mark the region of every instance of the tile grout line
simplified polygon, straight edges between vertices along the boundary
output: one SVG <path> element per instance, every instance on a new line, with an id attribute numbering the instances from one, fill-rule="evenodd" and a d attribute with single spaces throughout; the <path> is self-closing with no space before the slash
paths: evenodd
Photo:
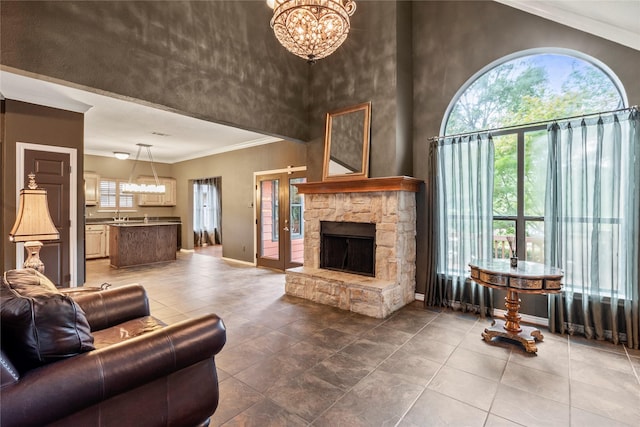
<path id="1" fill-rule="evenodd" d="M 494 406 L 499 390 L 507 368 L 513 356 L 513 348 L 509 346 L 509 355 L 506 362 L 499 380 L 497 382 L 497 387 L 495 395 L 493 397 L 485 418 L 484 426 L 486 426 L 490 415 L 493 415 L 492 410 Z M 500 416 L 499 418 L 508 419 Z M 510 421 L 519 424 L 512 420 L 508 420 Z"/>
<path id="2" fill-rule="evenodd" d="M 635 367 L 633 362 L 632 361 L 631 357 L 632 357 L 629 353 L 628 349 L 626 345 L 623 345 L 624 350 L 631 367 L 632 371 L 633 371 L 639 386 L 640 386 L 640 373 Z"/>
<path id="3" fill-rule="evenodd" d="M 464 338 L 456 345 L 454 349 L 441 364 L 440 366 L 427 382 L 423 388 L 423 390 L 414 400 L 408 408 L 402 415 L 399 420 L 394 427 L 398 427 L 401 422 L 403 421 L 406 416 L 411 410 L 422 395 L 427 391 L 428 387 L 436 376 L 437 376 L 444 367 L 448 361 L 458 348 L 462 348 L 460 343 L 464 342 Z M 465 338 L 467 336 L 480 320 L 480 318 L 478 318 L 465 334 Z M 462 403 L 469 404 L 456 399 L 449 396 L 442 395 Z M 441 312 L 432 320 L 434 320 L 443 312 Z M 425 327 L 430 323 L 429 321 Z M 434 391 L 439 394 L 441 393 Z"/>
<path id="4" fill-rule="evenodd" d="M 361 382 L 370 376 L 386 361 L 390 358 L 402 348 L 412 339 L 416 337 L 419 333 L 441 315 L 440 311 L 434 318 L 430 320 L 424 325 L 408 339 L 388 356 L 380 362 L 368 373 L 363 377 L 355 384 L 345 391 L 345 393 L 337 399 L 328 407 L 317 416 L 309 425 L 311 425 L 315 422 L 320 418 L 338 403 L 344 396 L 350 392 Z M 384 326 L 389 320 L 396 316 L 391 316 L 375 327 L 368 330 L 368 332 L 380 326 Z M 364 334 L 364 333 L 359 335 L 359 337 Z"/>

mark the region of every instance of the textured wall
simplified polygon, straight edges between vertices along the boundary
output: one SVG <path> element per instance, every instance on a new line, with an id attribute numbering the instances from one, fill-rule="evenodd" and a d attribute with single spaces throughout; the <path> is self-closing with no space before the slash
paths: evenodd
<path id="1" fill-rule="evenodd" d="M 181 1 L 27 2 L 2 2 L 1 13 L 0 61 L 3 65 L 127 97 L 143 100 L 196 117 L 302 141 L 307 140 L 307 66 L 305 62 L 287 52 L 278 44 L 269 25 L 271 11 L 263 1 Z"/>
<path id="2" fill-rule="evenodd" d="M 398 66 L 406 66 L 405 62 L 399 65 L 397 54 L 398 49 L 410 49 L 410 45 L 399 46 L 398 29 L 395 24 L 400 6 L 394 2 L 366 2 L 362 1 L 357 3 L 357 9 L 351 20 L 351 29 L 348 39 L 335 53 L 310 67 L 310 114 L 309 118 L 310 134 L 309 168 L 311 180 L 319 180 L 321 176 L 322 155 L 321 150 L 324 133 L 325 112 L 367 101 L 372 101 L 370 159 L 369 176 L 374 177 L 392 176 L 410 174 L 410 162 L 403 160 L 402 144 L 406 146 L 405 151 L 410 151 L 411 138 L 397 139 L 398 126 L 406 125 L 405 121 L 398 122 L 399 100 L 410 106 L 412 101 L 409 97 L 398 98 Z M 318 159 L 320 163 L 320 175 L 316 170 Z M 404 32 L 408 28 L 404 26 L 399 30 Z M 410 130 L 404 134 L 410 135 Z"/>

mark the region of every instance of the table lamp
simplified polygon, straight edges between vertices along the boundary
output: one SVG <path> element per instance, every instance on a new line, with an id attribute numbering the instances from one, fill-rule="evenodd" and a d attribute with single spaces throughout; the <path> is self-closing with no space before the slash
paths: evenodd
<path id="1" fill-rule="evenodd" d="M 16 221 L 9 235 L 10 242 L 25 242 L 24 246 L 28 254 L 28 258 L 23 265 L 24 268 L 32 268 L 44 274 L 44 265 L 39 257 L 39 253 L 42 246 L 42 241 L 59 239 L 59 233 L 52 220 L 48 209 L 47 194 L 46 190 L 42 189 L 38 189 L 35 180 L 35 175 L 32 173 L 28 175 L 29 179 L 28 188 L 20 190 L 19 206 Z"/>

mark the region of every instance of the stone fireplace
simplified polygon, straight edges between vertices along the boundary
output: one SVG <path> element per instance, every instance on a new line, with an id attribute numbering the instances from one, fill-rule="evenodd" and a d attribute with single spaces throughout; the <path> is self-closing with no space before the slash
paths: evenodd
<path id="1" fill-rule="evenodd" d="M 416 208 L 415 195 L 422 181 L 406 177 L 364 179 L 352 181 L 328 181 L 298 184 L 299 192 L 305 195 L 304 221 L 304 266 L 286 270 L 285 290 L 287 294 L 378 318 L 385 318 L 415 299 L 416 219 Z"/>

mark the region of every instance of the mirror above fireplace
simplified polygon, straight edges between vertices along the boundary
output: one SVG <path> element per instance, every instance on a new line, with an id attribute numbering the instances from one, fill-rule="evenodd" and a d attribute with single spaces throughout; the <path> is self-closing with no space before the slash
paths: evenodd
<path id="1" fill-rule="evenodd" d="M 326 118 L 325 145 L 323 172 L 323 181 L 330 180 L 344 180 L 368 178 L 370 134 L 371 103 L 367 102 L 327 113 Z"/>

